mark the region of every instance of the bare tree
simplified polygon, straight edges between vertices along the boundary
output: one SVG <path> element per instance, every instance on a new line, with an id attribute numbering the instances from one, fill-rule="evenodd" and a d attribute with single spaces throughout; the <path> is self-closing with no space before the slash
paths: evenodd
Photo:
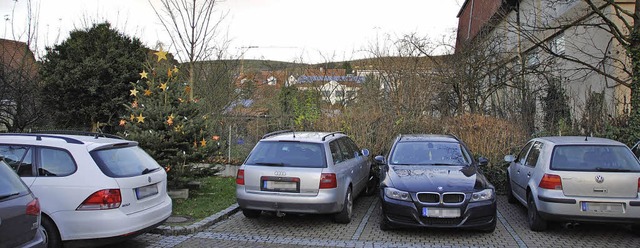
<path id="1" fill-rule="evenodd" d="M 40 90 L 42 85 L 38 76 L 38 63 L 33 51 L 37 51 L 38 6 L 29 0 L 26 4 L 27 20 L 26 26 L 24 30 L 18 30 L 14 22 L 15 13 L 17 6 L 17 2 L 14 3 L 14 7 L 12 11 L 12 15 L 8 18 L 11 23 L 10 35 L 13 40 L 0 39 L 0 123 L 9 131 L 21 131 L 33 127 L 41 121 L 44 117 L 44 113 L 41 107 L 40 98 Z"/>
<path id="2" fill-rule="evenodd" d="M 195 67 L 196 62 L 221 58 L 228 49 L 228 41 L 223 41 L 219 43 L 217 39 L 221 35 L 220 26 L 227 13 L 222 13 L 218 19 L 215 15 L 217 4 L 220 0 L 159 0 L 160 6 L 155 5 L 154 1 L 148 0 L 151 6 L 164 27 L 177 51 L 177 56 L 180 61 L 187 63 L 188 69 L 188 77 L 190 89 L 190 100 L 194 99 L 193 93 L 196 88 L 195 81 L 204 75 L 199 75 Z"/>

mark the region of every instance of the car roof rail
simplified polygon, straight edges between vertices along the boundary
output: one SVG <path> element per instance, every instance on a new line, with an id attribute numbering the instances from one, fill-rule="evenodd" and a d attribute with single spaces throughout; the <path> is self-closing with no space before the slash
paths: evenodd
<path id="1" fill-rule="evenodd" d="M 335 134 L 345 134 L 345 133 L 341 131 L 336 131 L 338 132 L 332 132 L 322 137 L 322 141 L 325 141 L 325 138 L 329 136 L 335 136 Z"/>
<path id="2" fill-rule="evenodd" d="M 97 139 L 97 138 L 101 137 L 105 138 L 124 139 L 123 137 L 116 135 L 103 133 L 101 132 L 88 132 L 84 131 L 66 130 L 44 130 L 40 131 L 32 131 L 29 133 L 47 134 L 51 134 L 70 135 L 91 136 L 92 136 Z"/>
<path id="3" fill-rule="evenodd" d="M 0 133 L 0 136 L 25 136 L 30 137 L 28 136 L 35 137 L 37 141 L 38 140 L 42 140 L 43 137 L 48 138 L 54 138 L 61 139 L 67 142 L 67 143 L 76 144 L 83 144 L 85 143 L 77 139 L 67 137 L 52 135 L 43 134 L 31 133 Z"/>
<path id="4" fill-rule="evenodd" d="M 264 135 L 263 135 L 261 139 L 262 139 L 276 135 L 285 133 L 289 133 L 289 132 L 293 133 L 295 139 L 295 131 L 293 130 L 279 130 L 281 131 L 276 131 L 268 133 Z"/>

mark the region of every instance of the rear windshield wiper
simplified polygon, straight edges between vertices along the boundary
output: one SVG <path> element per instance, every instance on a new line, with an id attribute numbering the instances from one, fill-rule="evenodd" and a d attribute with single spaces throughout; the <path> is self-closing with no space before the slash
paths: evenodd
<path id="1" fill-rule="evenodd" d="M 144 175 L 155 171 L 161 168 L 159 166 L 158 168 L 154 168 L 152 169 L 146 168 L 142 171 L 141 175 Z"/>
<path id="2" fill-rule="evenodd" d="M 285 164 L 283 163 L 278 163 L 262 162 L 257 162 L 254 164 L 258 165 L 273 166 L 285 166 Z"/>
<path id="3" fill-rule="evenodd" d="M 632 170 L 627 169 L 611 168 L 607 168 L 595 167 L 596 171 L 607 172 L 629 172 Z"/>
<path id="4" fill-rule="evenodd" d="M 19 195 L 19 192 L 15 192 L 17 193 L 13 193 L 5 195 L 0 195 L 0 200 L 3 199 L 4 199 L 17 195 Z"/>

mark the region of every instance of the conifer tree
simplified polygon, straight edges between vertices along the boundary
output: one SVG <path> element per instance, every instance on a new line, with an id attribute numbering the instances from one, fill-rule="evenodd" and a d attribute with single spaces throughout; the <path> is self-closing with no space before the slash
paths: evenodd
<path id="1" fill-rule="evenodd" d="M 129 116 L 124 116 L 119 120 L 120 134 L 128 139 L 138 141 L 141 147 L 155 159 L 168 173 L 170 187 L 180 187 L 190 179 L 190 164 L 202 162 L 215 153 L 216 148 L 211 139 L 218 138 L 208 130 L 212 127 L 208 115 L 201 113 L 198 99 L 189 100 L 190 87 L 180 75 L 178 67 L 169 63 L 166 59 L 166 52 L 161 49 L 155 53 L 157 61 L 146 61 L 143 71 L 139 73 L 140 79 L 132 83 L 129 92 L 130 103 L 126 107 L 129 112 Z"/>

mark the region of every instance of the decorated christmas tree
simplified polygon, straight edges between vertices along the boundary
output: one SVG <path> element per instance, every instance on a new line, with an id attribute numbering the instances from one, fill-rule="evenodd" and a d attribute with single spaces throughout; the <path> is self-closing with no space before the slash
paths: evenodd
<path id="1" fill-rule="evenodd" d="M 207 115 L 201 113 L 198 99 L 188 100 L 190 89 L 184 78 L 180 76 L 179 68 L 167 61 L 167 53 L 161 49 L 153 55 L 158 59 L 146 62 L 143 71 L 139 73 L 140 79 L 135 82 L 131 82 L 131 88 L 128 93 L 131 101 L 127 106 L 130 114 L 121 118 L 119 122 L 119 133 L 128 139 L 138 141 L 140 146 L 156 160 L 167 171 L 169 182 L 169 187 L 176 188 L 183 186 L 190 179 L 194 164 L 202 163 L 218 149 L 214 142 L 218 137 L 210 132 L 211 124 Z"/>

